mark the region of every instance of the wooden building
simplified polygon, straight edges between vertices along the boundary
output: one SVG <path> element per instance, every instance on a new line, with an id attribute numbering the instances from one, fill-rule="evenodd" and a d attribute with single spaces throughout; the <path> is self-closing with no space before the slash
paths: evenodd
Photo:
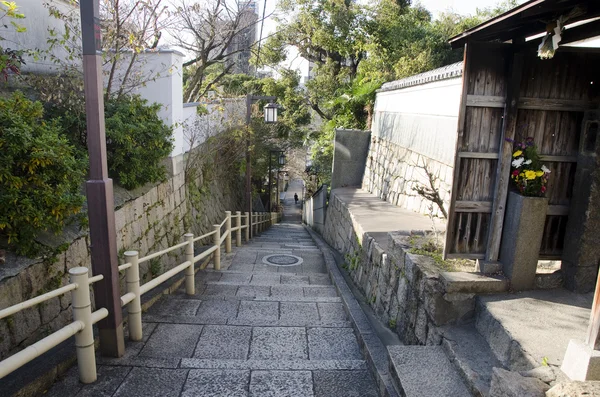
<path id="1" fill-rule="evenodd" d="M 450 42 L 454 48 L 464 48 L 462 93 L 458 115 L 458 129 L 453 181 L 447 230 L 446 256 L 475 258 L 490 261 L 502 260 L 499 256 L 509 181 L 511 157 L 513 146 L 507 139 L 523 140 L 527 137 L 533 137 L 544 162 L 552 170 L 547 192 L 549 203 L 540 258 L 562 260 L 562 270 L 566 287 L 585 293 L 594 289 L 600 258 L 600 142 L 598 135 L 600 116 L 600 47 L 599 43 L 589 46 L 585 41 L 600 36 L 600 0 L 532 0 L 508 12 L 452 38 Z M 554 27 L 557 20 L 565 24 L 560 45 L 551 59 L 541 59 L 538 55 L 538 48 L 546 31 Z"/>

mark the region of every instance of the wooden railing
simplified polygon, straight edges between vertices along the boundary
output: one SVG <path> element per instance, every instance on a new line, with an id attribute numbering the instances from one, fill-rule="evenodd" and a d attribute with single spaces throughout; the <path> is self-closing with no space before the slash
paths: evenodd
<path id="1" fill-rule="evenodd" d="M 132 341 L 142 340 L 142 319 L 141 296 L 181 272 L 185 273 L 185 290 L 188 295 L 195 295 L 195 263 L 212 255 L 214 270 L 221 270 L 221 245 L 225 243 L 226 254 L 232 251 L 232 236 L 235 231 L 235 242 L 238 247 L 242 245 L 242 231 L 245 231 L 245 240 L 250 241 L 251 229 L 256 233 L 260 233 L 281 219 L 278 213 L 242 213 L 238 211 L 234 215 L 226 210 L 223 222 L 213 226 L 213 231 L 196 237 L 190 233 L 184 235 L 185 241 L 162 250 L 140 258 L 138 251 L 128 251 L 124 253 L 125 263 L 119 266 L 119 271 L 125 271 L 126 293 L 121 296 L 121 307 L 127 306 L 128 317 L 129 337 Z M 109 314 L 105 307 L 92 312 L 89 286 L 94 283 L 103 279 L 104 275 L 89 276 L 89 270 L 85 267 L 77 267 L 69 270 L 70 280 L 69 284 L 39 296 L 4 309 L 0 310 L 0 320 L 21 311 L 70 292 L 72 297 L 73 322 L 17 353 L 0 362 L 0 379 L 26 364 L 71 337 L 75 336 L 80 382 L 91 383 L 97 379 L 93 331 L 92 326 Z M 140 284 L 139 264 L 180 249 L 184 249 L 185 261 L 144 284 Z M 212 237 L 212 245 L 198 255 L 194 256 L 194 243 Z M 235 227 L 232 227 L 232 218 L 235 219 Z"/>

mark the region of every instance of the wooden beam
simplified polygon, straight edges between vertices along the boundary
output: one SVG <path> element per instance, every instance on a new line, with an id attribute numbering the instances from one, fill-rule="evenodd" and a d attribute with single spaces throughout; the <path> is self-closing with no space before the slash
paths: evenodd
<path id="1" fill-rule="evenodd" d="M 544 155 L 540 155 L 540 159 L 541 161 L 550 162 L 572 162 L 576 163 L 577 161 L 577 156 L 560 156 Z"/>
<path id="2" fill-rule="evenodd" d="M 504 108 L 505 104 L 505 98 L 502 96 L 497 96 L 475 95 L 467 95 L 467 106 L 476 107 L 485 107 L 500 108 Z"/>
<path id="3" fill-rule="evenodd" d="M 518 108 L 521 109 L 536 110 L 559 111 L 568 111 L 583 112 L 589 110 L 597 109 L 598 104 L 594 102 L 573 100 L 561 99 L 524 98 L 519 98 Z"/>
<path id="4" fill-rule="evenodd" d="M 493 153 L 473 152 L 458 152 L 458 157 L 462 158 L 479 159 L 498 159 L 499 156 L 498 153 Z"/>
<path id="5" fill-rule="evenodd" d="M 489 261 L 497 261 L 499 253 L 504 217 L 509 184 L 513 144 L 506 139 L 514 139 L 517 124 L 517 120 L 519 93 L 523 71 L 523 55 L 520 53 L 513 52 L 512 61 L 510 67 L 506 104 L 504 113 L 502 131 L 500 140 L 499 159 L 497 166 L 495 192 L 489 232 L 485 259 Z"/>
<path id="6" fill-rule="evenodd" d="M 448 218 L 446 236 L 446 240 L 444 248 L 443 257 L 447 259 L 448 251 L 453 244 L 454 238 L 455 208 L 459 179 L 459 174 L 461 158 L 458 155 L 458 149 L 465 132 L 466 109 L 467 105 L 468 88 L 470 75 L 470 67 L 472 50 L 470 44 L 464 43 L 462 85 L 462 91 L 458 116 L 456 145 L 453 153 L 457 153 L 454 164 L 450 203 L 448 211 Z"/>
<path id="7" fill-rule="evenodd" d="M 455 207 L 455 212 L 465 212 L 486 213 L 490 213 L 492 210 L 492 203 L 487 201 L 457 201 Z"/>

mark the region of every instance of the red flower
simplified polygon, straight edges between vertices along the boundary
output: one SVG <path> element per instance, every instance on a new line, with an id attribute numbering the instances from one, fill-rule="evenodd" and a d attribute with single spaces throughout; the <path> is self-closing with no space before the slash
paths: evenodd
<path id="1" fill-rule="evenodd" d="M 514 170 L 512 174 L 512 175 L 516 177 L 519 173 L 519 171 L 518 170 Z"/>
<path id="2" fill-rule="evenodd" d="M 544 193 L 545 193 L 546 189 L 546 187 L 544 186 L 541 187 L 541 192 Z"/>

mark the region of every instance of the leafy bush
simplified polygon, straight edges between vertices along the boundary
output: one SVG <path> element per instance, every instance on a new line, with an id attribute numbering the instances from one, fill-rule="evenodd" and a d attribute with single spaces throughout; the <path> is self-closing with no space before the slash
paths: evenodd
<path id="1" fill-rule="evenodd" d="M 120 98 L 110 98 L 105 103 L 105 117 L 108 171 L 111 178 L 115 179 L 118 184 L 128 189 L 132 189 L 147 183 L 160 181 L 166 176 L 166 169 L 160 162 L 172 152 L 172 130 L 156 115 L 161 106 L 157 104 L 148 105 L 146 101 L 137 96 L 124 96 Z M 83 157 L 87 151 L 87 136 L 85 114 L 82 109 L 72 106 L 72 102 L 64 102 L 58 101 L 59 105 L 50 106 L 50 118 L 60 118 L 65 132 L 69 138 L 78 148 Z"/>
<path id="2" fill-rule="evenodd" d="M 84 198 L 80 193 L 85 171 L 85 163 L 75 155 L 75 149 L 62 134 L 60 126 L 55 122 L 44 121 L 42 103 L 29 101 L 21 92 L 16 92 L 10 99 L 0 99 L 0 204 L 0 235 L 7 239 L 8 245 L 20 254 L 32 254 L 35 250 L 34 238 L 42 230 L 60 231 L 70 216 L 80 211 Z"/>
<path id="3" fill-rule="evenodd" d="M 166 170 L 161 161 L 171 153 L 173 147 L 172 138 L 172 130 L 158 117 L 157 113 L 160 108 L 158 104 L 147 105 L 147 101 L 137 96 L 114 99 L 109 99 L 105 105 L 107 152 L 107 159 L 110 176 L 118 181 L 120 185 L 128 189 L 132 189 L 150 182 L 156 182 L 165 178 Z"/>

